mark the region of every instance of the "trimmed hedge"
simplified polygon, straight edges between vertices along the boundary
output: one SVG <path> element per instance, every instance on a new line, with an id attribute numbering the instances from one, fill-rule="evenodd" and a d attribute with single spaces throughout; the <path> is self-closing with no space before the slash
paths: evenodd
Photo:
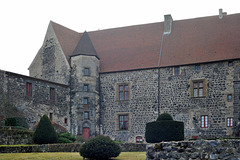
<path id="1" fill-rule="evenodd" d="M 170 120 L 161 120 L 161 118 L 158 118 L 157 121 L 148 123 L 146 125 L 146 130 L 145 134 L 146 140 L 148 143 L 158 143 L 164 141 L 179 141 L 184 140 L 184 123 L 182 122 Z M 168 117 L 170 116 L 163 115 L 169 118 L 165 118 L 168 119 L 170 118 Z M 159 117 L 161 117 L 160 115 Z"/>
<path id="2" fill-rule="evenodd" d="M 70 133 L 66 132 L 64 133 L 59 134 L 58 139 L 58 143 L 72 143 L 76 141 L 76 140 L 75 136 Z"/>
<path id="3" fill-rule="evenodd" d="M 121 149 L 118 144 L 117 144 L 109 138 L 107 137 L 102 136 L 98 136 L 96 137 L 91 139 L 84 144 L 83 145 L 80 150 L 80 155 L 85 158 L 94 159 L 101 159 L 105 160 L 110 158 L 112 157 L 116 157 L 121 153 Z"/>

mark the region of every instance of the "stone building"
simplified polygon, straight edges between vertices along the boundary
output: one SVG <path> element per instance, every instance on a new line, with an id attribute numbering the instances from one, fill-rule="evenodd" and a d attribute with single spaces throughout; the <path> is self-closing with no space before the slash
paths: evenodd
<path id="1" fill-rule="evenodd" d="M 144 141 L 145 127 L 146 123 L 156 120 L 159 114 L 167 112 L 171 114 L 174 120 L 183 121 L 185 126 L 185 136 L 218 137 L 236 136 L 239 132 L 240 106 L 240 14 L 226 15 L 220 10 L 219 15 L 215 16 L 184 20 L 173 21 L 171 15 L 164 15 L 164 22 L 139 25 L 103 30 L 79 33 L 51 21 L 48 27 L 44 42 L 29 68 L 30 77 L 3 71 L 0 72 L 0 94 L 24 112 L 30 125 L 36 124 L 44 113 L 49 115 L 52 119 L 66 128 L 75 135 L 79 134 L 87 137 L 99 134 L 107 135 L 116 140 L 135 142 Z"/>

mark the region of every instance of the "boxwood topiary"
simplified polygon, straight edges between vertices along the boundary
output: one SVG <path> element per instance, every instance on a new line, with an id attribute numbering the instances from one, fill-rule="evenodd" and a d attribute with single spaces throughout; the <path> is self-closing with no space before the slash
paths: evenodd
<path id="1" fill-rule="evenodd" d="M 35 133 L 34 131 L 33 139 L 34 143 L 39 144 L 43 144 L 56 143 L 57 141 L 57 134 L 49 118 L 45 115 L 40 119 L 40 121 L 37 127 Z"/>
<path id="2" fill-rule="evenodd" d="M 145 134 L 146 140 L 148 143 L 158 143 L 162 141 L 179 141 L 184 139 L 184 123 L 182 122 L 177 121 L 173 121 L 172 117 L 168 114 L 165 113 L 165 114 L 159 116 L 157 120 L 158 121 L 147 123 L 146 126 L 146 130 Z"/>
<path id="3" fill-rule="evenodd" d="M 80 155 L 85 158 L 94 159 L 108 159 L 112 157 L 116 157 L 121 153 L 121 149 L 118 144 L 117 144 L 109 138 L 107 137 L 102 136 L 98 136 L 96 137 L 91 139 L 84 144 L 82 146 L 80 149 Z"/>

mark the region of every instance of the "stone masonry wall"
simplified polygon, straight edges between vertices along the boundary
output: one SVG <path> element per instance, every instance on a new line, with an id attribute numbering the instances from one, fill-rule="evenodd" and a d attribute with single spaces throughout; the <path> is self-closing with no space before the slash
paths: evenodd
<path id="1" fill-rule="evenodd" d="M 15 107 L 27 118 L 28 122 L 30 128 L 39 121 L 41 117 L 45 114 L 49 116 L 52 112 L 52 120 L 57 123 L 63 126 L 69 130 L 69 90 L 68 86 L 55 83 L 29 77 L 9 72 L 1 72 L 5 78 L 3 88 L 5 88 L 3 95 L 6 95 L 0 100 L 6 102 L 10 105 Z M 26 91 L 26 83 L 32 83 L 32 97 L 27 96 Z M 55 88 L 55 100 L 50 100 L 50 88 Z M 65 118 L 68 119 L 68 123 L 65 123 Z"/>
<path id="2" fill-rule="evenodd" d="M 228 61 L 223 62 L 202 64 L 199 66 L 201 67 L 200 71 L 195 71 L 195 65 L 183 66 L 180 67 L 180 75 L 174 75 L 173 72 L 174 67 L 161 69 L 160 82 L 160 114 L 165 112 L 169 113 L 173 116 L 174 120 L 183 121 L 185 126 L 185 136 L 200 135 L 203 137 L 221 137 L 232 136 L 233 127 L 227 127 L 227 117 L 234 117 L 234 113 L 233 100 L 229 101 L 227 99 L 228 94 L 234 95 L 233 83 L 234 71 L 239 67 L 239 61 L 234 61 L 233 66 L 228 66 Z M 205 96 L 201 98 L 195 98 L 191 96 L 192 89 L 190 83 L 195 80 L 202 80 L 206 82 L 204 86 L 206 90 Z M 201 128 L 201 115 L 206 115 L 209 117 L 208 126 L 207 128 Z"/>
<path id="3" fill-rule="evenodd" d="M 204 140 L 198 140 L 196 141 L 191 141 L 169 142 L 162 142 L 158 144 L 151 144 L 147 145 L 147 160 L 153 159 L 156 160 L 166 159 L 170 159 L 174 160 L 179 159 L 183 160 L 188 159 L 202 159 L 206 160 L 211 159 L 211 160 L 222 159 L 239 159 L 240 157 L 240 140 L 208 140 L 210 141 Z"/>
<path id="4" fill-rule="evenodd" d="M 101 121 L 102 126 L 103 134 L 109 136 L 113 139 L 122 141 L 135 142 L 137 136 L 142 136 L 144 139 L 145 131 L 145 124 L 156 119 L 158 115 L 158 86 L 158 69 L 153 69 L 151 70 L 145 70 L 124 72 L 101 74 L 100 77 L 101 113 Z M 129 84 L 129 100 L 123 101 L 118 101 L 118 84 Z M 119 130 L 118 116 L 124 114 L 128 114 L 129 118 L 129 130 Z"/>

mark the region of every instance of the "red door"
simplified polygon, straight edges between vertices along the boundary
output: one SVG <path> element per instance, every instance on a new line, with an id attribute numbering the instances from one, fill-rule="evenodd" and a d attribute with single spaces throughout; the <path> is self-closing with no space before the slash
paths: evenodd
<path id="1" fill-rule="evenodd" d="M 87 139 L 89 138 L 89 128 L 83 128 L 83 137 Z"/>

